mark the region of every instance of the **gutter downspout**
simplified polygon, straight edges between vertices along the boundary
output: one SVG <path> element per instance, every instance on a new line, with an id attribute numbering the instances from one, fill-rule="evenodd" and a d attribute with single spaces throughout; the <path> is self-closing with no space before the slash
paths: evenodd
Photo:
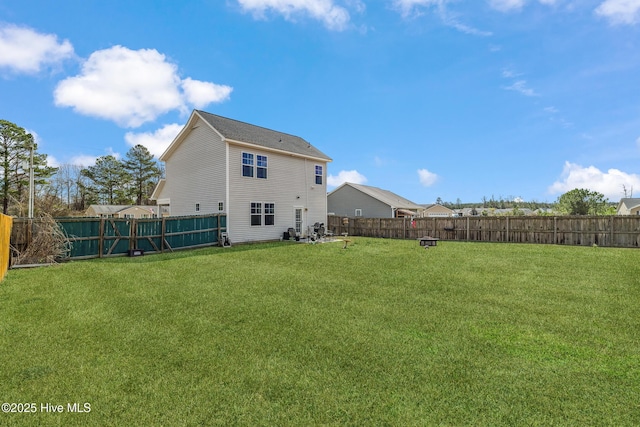
<path id="1" fill-rule="evenodd" d="M 225 231 L 229 237 L 230 213 L 230 197 L 229 192 L 230 186 L 229 175 L 230 177 L 229 171 L 230 167 L 229 166 L 229 160 L 230 156 L 229 149 L 229 143 L 225 140 L 225 158 L 226 156 L 225 163 L 225 199 L 225 209 L 224 213 L 226 214 L 226 224 Z"/>
<path id="2" fill-rule="evenodd" d="M 308 191 L 309 193 L 308 178 L 308 172 L 307 158 L 305 158 L 304 161 L 304 165 L 305 187 L 305 206 L 303 211 L 303 222 L 307 227 L 308 229 L 308 224 L 305 223 L 309 221 L 308 208 L 309 200 Z M 307 220 L 307 221 L 304 220 L 305 216 Z"/>

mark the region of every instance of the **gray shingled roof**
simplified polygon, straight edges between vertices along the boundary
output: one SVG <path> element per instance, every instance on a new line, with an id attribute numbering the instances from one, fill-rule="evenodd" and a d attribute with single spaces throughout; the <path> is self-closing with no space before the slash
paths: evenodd
<path id="1" fill-rule="evenodd" d="M 624 205 L 627 210 L 629 210 L 639 205 L 640 205 L 640 198 L 622 198 L 619 203 L 619 206 Z"/>
<path id="2" fill-rule="evenodd" d="M 352 183 L 346 183 L 343 185 L 348 185 L 380 201 L 394 208 L 402 208 L 414 210 L 423 209 L 423 206 L 417 204 L 409 200 L 390 191 L 375 187 Z"/>
<path id="3" fill-rule="evenodd" d="M 199 115 L 222 135 L 226 139 L 263 146 L 267 148 L 281 150 L 309 157 L 313 157 L 332 161 L 329 157 L 300 137 L 272 130 L 258 126 L 212 114 L 199 110 L 195 110 Z"/>
<path id="4" fill-rule="evenodd" d="M 153 212 L 157 209 L 157 206 L 129 205 L 90 205 L 90 208 L 93 208 L 94 212 L 101 215 L 107 215 L 114 214 L 127 209 L 136 207 Z"/>

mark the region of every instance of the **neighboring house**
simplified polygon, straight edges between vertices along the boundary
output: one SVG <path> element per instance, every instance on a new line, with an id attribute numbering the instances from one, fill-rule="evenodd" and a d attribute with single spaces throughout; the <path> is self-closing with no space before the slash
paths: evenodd
<path id="1" fill-rule="evenodd" d="M 347 217 L 388 218 L 419 216 L 424 207 L 408 200 L 390 191 L 375 187 L 351 183 L 344 183 L 329 193 L 327 197 L 328 207 L 328 212 L 335 215 Z"/>
<path id="2" fill-rule="evenodd" d="M 90 217 L 113 218 L 154 218 L 158 217 L 158 206 L 143 206 L 121 205 L 90 205 L 88 209 L 85 212 L 85 216 Z"/>
<path id="3" fill-rule="evenodd" d="M 232 243 L 280 239 L 288 228 L 294 228 L 303 238 L 316 222 L 326 222 L 327 212 L 326 180 L 328 163 L 331 159 L 302 138 L 194 109 L 184 127 L 160 158 L 165 164 L 165 178 L 159 182 L 152 197 L 163 210 L 174 216 L 226 213 L 228 238 Z"/>
<path id="4" fill-rule="evenodd" d="M 428 205 L 422 205 L 424 209 L 422 212 L 422 217 L 450 217 L 456 215 L 454 211 L 442 205 L 438 204 L 432 204 Z"/>
<path id="5" fill-rule="evenodd" d="M 619 215 L 640 215 L 640 198 L 622 198 L 618 204 L 617 213 Z"/>

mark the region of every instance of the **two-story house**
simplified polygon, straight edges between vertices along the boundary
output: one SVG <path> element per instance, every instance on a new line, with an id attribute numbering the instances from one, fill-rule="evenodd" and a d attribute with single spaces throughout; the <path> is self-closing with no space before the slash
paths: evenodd
<path id="1" fill-rule="evenodd" d="M 226 213 L 228 235 L 231 242 L 243 242 L 273 240 L 280 239 L 288 228 L 293 227 L 300 236 L 306 236 L 315 222 L 326 222 L 327 208 L 326 186 L 327 164 L 331 159 L 302 138 L 194 109 L 187 123 L 160 158 L 165 164 L 165 177 L 157 186 L 152 197 L 166 214 L 173 216 Z"/>

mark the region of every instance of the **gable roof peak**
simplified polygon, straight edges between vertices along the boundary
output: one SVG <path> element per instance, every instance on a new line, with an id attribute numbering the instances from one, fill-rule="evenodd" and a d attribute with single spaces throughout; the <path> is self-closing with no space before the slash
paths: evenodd
<path id="1" fill-rule="evenodd" d="M 288 152 L 306 157 L 311 157 L 327 161 L 332 159 L 302 138 L 298 136 L 274 130 L 264 127 L 210 113 L 200 110 L 194 110 L 195 113 L 221 135 L 221 137 L 229 142 L 242 143 L 260 146 L 269 149 Z"/>
<path id="2" fill-rule="evenodd" d="M 399 195 L 388 190 L 362 184 L 358 184 L 346 182 L 345 183 L 334 191 L 334 192 L 345 186 L 349 186 L 378 200 L 392 207 L 397 208 L 422 209 L 423 207 Z"/>

